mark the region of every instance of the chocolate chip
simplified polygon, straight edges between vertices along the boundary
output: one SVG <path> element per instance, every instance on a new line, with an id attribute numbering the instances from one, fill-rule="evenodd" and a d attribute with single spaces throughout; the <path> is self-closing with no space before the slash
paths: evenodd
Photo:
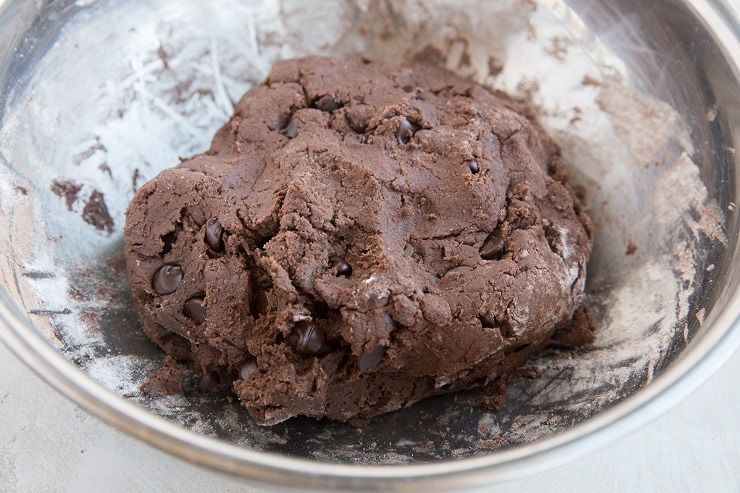
<path id="1" fill-rule="evenodd" d="M 336 276 L 342 276 L 349 277 L 352 273 L 352 267 L 347 262 L 340 258 L 334 258 L 332 261 L 332 269 L 334 269 L 336 273 Z"/>
<path id="2" fill-rule="evenodd" d="M 337 101 L 335 97 L 331 95 L 325 95 L 315 101 L 314 105 L 318 110 L 329 112 L 334 111 L 342 107 L 341 103 Z"/>
<path id="3" fill-rule="evenodd" d="M 478 162 L 475 160 L 469 160 L 471 161 L 467 161 L 468 166 L 471 173 L 473 174 L 477 174 L 480 170 Z"/>
<path id="4" fill-rule="evenodd" d="M 347 132 L 343 137 L 343 142 L 347 143 L 348 142 L 352 142 L 356 143 L 365 144 L 367 140 L 365 135 L 358 134 L 353 132 Z"/>
<path id="5" fill-rule="evenodd" d="M 488 236 L 488 237 L 483 244 L 480 250 L 480 255 L 483 260 L 496 260 L 501 257 L 505 250 L 505 244 L 503 234 L 501 230 L 497 230 Z"/>
<path id="6" fill-rule="evenodd" d="M 482 327 L 487 328 L 493 328 L 497 326 L 495 318 L 491 315 L 487 314 L 482 314 L 478 317 L 481 323 Z"/>
<path id="7" fill-rule="evenodd" d="M 152 287 L 156 293 L 163 295 L 170 294 L 176 291 L 182 280 L 184 275 L 180 265 L 165 265 L 159 269 L 155 275 L 152 282 Z"/>
<path id="8" fill-rule="evenodd" d="M 298 120 L 295 118 L 291 118 L 287 125 L 284 129 L 279 132 L 289 139 L 295 138 L 298 134 Z"/>
<path id="9" fill-rule="evenodd" d="M 364 134 L 367 127 L 367 122 L 363 120 L 357 116 L 353 115 L 347 115 L 346 118 L 349 125 L 353 131 L 359 134 Z"/>
<path id="10" fill-rule="evenodd" d="M 397 140 L 399 144 L 406 144 L 410 141 L 414 134 L 418 129 L 418 127 L 405 118 L 400 123 L 396 133 Z"/>
<path id="11" fill-rule="evenodd" d="M 384 355 L 386 350 L 384 346 L 378 346 L 369 352 L 360 354 L 358 358 L 358 366 L 361 372 L 364 372 L 370 368 L 378 364 Z"/>
<path id="12" fill-rule="evenodd" d="M 319 354 L 325 350 L 326 335 L 324 329 L 313 322 L 298 322 L 295 326 L 287 338 L 288 343 L 301 355 L 306 357 L 315 356 Z"/>
<path id="13" fill-rule="evenodd" d="M 211 249 L 217 252 L 222 250 L 223 246 L 222 242 L 223 236 L 223 228 L 218 219 L 216 218 L 211 218 L 206 222 L 205 229 L 205 236 L 208 244 Z"/>
<path id="14" fill-rule="evenodd" d="M 261 290 L 256 292 L 252 299 L 251 306 L 251 311 L 254 317 L 258 318 L 265 315 L 267 313 L 269 306 L 269 298 L 266 291 Z"/>
<path id="15" fill-rule="evenodd" d="M 216 389 L 220 386 L 221 382 L 221 378 L 217 371 L 211 371 L 200 376 L 197 383 L 197 387 L 202 390 L 210 391 Z"/>
<path id="16" fill-rule="evenodd" d="M 190 299 L 185 302 L 183 309 L 183 314 L 192 320 L 197 324 L 201 324 L 205 321 L 207 313 L 206 309 L 203 305 L 203 297 L 196 297 Z"/>

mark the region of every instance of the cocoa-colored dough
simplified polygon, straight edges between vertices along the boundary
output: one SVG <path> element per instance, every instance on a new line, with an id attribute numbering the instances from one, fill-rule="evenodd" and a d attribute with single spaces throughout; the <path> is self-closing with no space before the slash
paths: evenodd
<path id="1" fill-rule="evenodd" d="M 424 397 L 492 384 L 503 389 L 502 378 L 564 330 L 582 304 L 586 267 L 591 247 L 591 225 L 568 186 L 557 145 L 507 100 L 475 84 L 429 66 L 399 67 L 381 63 L 312 57 L 276 63 L 267 79 L 243 96 L 230 120 L 216 133 L 210 150 L 164 171 L 141 188 L 126 211 L 125 252 L 135 308 L 149 337 L 174 358 L 191 364 L 203 389 L 229 386 L 259 423 L 274 424 L 297 414 L 360 422 L 376 415 L 406 406 Z"/>
<path id="2" fill-rule="evenodd" d="M 183 370 L 170 355 L 166 356 L 161 368 L 154 372 L 149 377 L 141 386 L 141 391 L 150 395 L 173 395 L 182 392 L 183 386 L 184 374 Z"/>

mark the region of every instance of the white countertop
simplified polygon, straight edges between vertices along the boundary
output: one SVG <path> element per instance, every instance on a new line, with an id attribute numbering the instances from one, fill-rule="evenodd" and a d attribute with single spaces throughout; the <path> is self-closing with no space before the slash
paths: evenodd
<path id="1" fill-rule="evenodd" d="M 252 492 L 263 491 L 177 459 L 127 436 L 84 411 L 46 384 L 0 343 L 0 492 L 132 492 Z M 572 463 L 525 479 L 503 484 L 490 489 L 497 492 L 544 491 L 551 493 L 566 492 L 740 492 L 740 351 L 725 366 L 694 394 L 657 420 L 634 433 Z"/>

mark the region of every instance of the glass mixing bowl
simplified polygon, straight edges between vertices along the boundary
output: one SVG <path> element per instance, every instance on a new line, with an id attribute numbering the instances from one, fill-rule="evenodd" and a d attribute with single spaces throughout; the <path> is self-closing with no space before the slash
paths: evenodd
<path id="1" fill-rule="evenodd" d="M 191 1 L 95 0 L 0 1 L 0 338 L 45 380 L 102 419 L 155 446 L 193 462 L 272 486 L 363 490 L 460 489 L 506 480 L 558 465 L 641 426 L 693 391 L 732 354 L 740 342 L 740 265 L 738 239 L 740 49 L 737 5 L 726 1 L 464 0 Z M 143 335 L 133 314 L 122 264 L 122 213 L 137 188 L 179 157 L 203 151 L 242 93 L 265 76 L 274 60 L 307 54 L 355 57 L 364 55 L 399 63 L 414 60 L 433 63 L 507 93 L 535 116 L 562 146 L 564 160 L 595 224 L 595 243 L 587 289 L 597 328 L 597 342 L 581 349 L 548 348 L 510 379 L 506 407 L 492 415 L 477 409 L 473 393 L 432 398 L 373 421 L 365 428 L 299 418 L 267 428 L 257 426 L 242 408 L 224 396 L 205 395 L 187 385 L 183 395 L 156 398 L 142 394 L 138 388 L 161 364 L 163 356 Z"/>

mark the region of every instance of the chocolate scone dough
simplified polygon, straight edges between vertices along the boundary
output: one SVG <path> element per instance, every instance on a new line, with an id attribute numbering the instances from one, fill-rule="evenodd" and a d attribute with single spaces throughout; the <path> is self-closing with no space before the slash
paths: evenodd
<path id="1" fill-rule="evenodd" d="M 558 147 L 537 125 L 513 109 L 511 102 L 477 85 L 427 65 L 401 67 L 375 62 L 310 57 L 278 62 L 264 82 L 248 91 L 237 105 L 233 117 L 215 134 L 211 149 L 162 172 L 139 190 L 126 212 L 125 252 L 135 308 L 149 337 L 175 359 L 191 364 L 203 389 L 231 387 L 245 407 L 261 424 L 273 424 L 298 414 L 359 422 L 430 396 L 491 384 L 517 367 L 569 325 L 582 307 L 586 267 L 591 247 L 591 224 L 566 182 Z"/>

